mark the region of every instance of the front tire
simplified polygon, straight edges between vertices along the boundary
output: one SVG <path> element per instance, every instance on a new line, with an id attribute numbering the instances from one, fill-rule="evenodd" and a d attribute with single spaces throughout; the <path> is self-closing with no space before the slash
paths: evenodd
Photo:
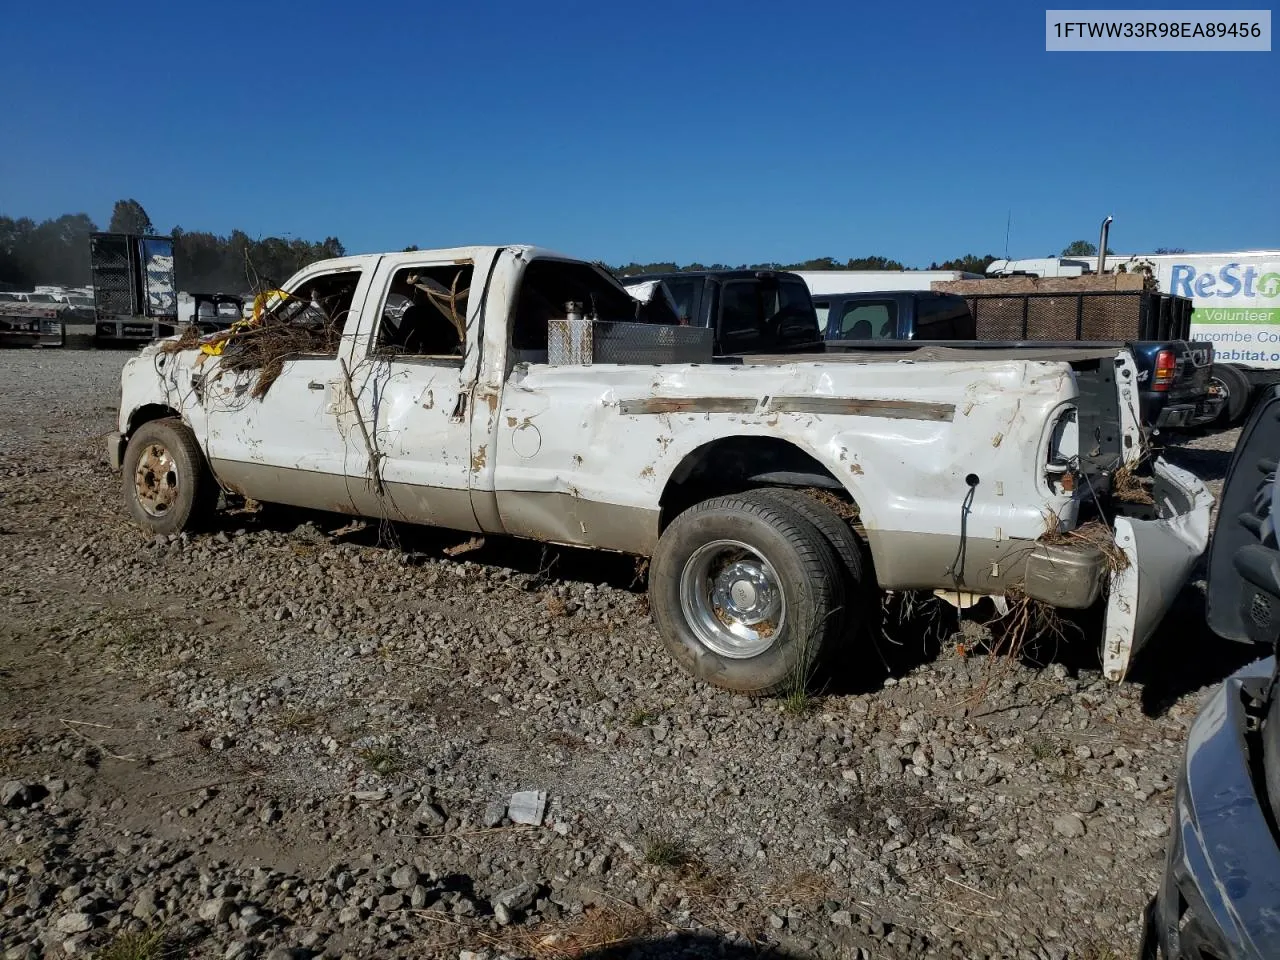
<path id="1" fill-rule="evenodd" d="M 123 495 L 131 517 L 146 530 L 156 535 L 170 535 L 196 528 L 208 522 L 216 509 L 218 486 L 207 466 L 195 436 L 188 427 L 175 417 L 145 423 L 134 432 L 127 445 L 122 466 Z"/>
<path id="2" fill-rule="evenodd" d="M 807 682 L 823 650 L 841 633 L 843 597 L 841 566 L 830 543 L 814 525 L 785 503 L 751 493 L 708 500 L 682 513 L 664 531 L 650 564 L 650 607 L 666 648 L 685 671 L 713 685 L 740 692 L 764 694 Z"/>

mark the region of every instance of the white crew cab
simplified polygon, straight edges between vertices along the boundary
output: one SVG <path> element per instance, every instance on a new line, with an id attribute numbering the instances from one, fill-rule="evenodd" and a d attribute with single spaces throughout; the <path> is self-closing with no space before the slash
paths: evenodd
<path id="1" fill-rule="evenodd" d="M 883 590 L 941 590 L 959 601 L 1018 592 L 1060 608 L 1106 607 L 1103 659 L 1108 676 L 1118 679 L 1163 615 L 1207 543 L 1211 497 L 1198 479 L 1160 460 L 1143 467 L 1132 358 L 1124 351 L 964 351 L 749 357 L 713 362 L 704 330 L 635 320 L 640 306 L 606 271 L 594 265 L 528 246 L 474 247 L 349 257 L 315 263 L 291 278 L 255 322 L 208 338 L 154 343 L 124 366 L 118 432 L 108 442 L 131 514 L 152 533 L 172 534 L 210 519 L 220 491 L 268 502 L 650 556 L 650 605 L 663 642 L 682 665 L 708 682 L 743 691 L 772 691 L 811 666 L 824 646 L 855 641 L 875 583 Z M 1128 504 L 1108 492 L 1118 470 L 1146 472 L 1150 503 Z M 1127 566 L 1089 540 L 1064 535 L 1090 520 L 1112 526 Z"/>

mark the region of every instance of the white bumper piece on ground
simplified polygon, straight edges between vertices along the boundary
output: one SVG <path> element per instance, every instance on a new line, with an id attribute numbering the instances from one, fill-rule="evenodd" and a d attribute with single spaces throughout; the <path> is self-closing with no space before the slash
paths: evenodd
<path id="1" fill-rule="evenodd" d="M 1133 658 L 1150 637 L 1186 583 L 1192 569 L 1209 543 L 1211 506 L 1215 500 L 1203 482 L 1190 473 L 1157 458 L 1153 465 L 1157 519 L 1146 520 L 1117 516 L 1114 526 L 1115 542 L 1129 560 L 1126 568 L 1111 575 L 1103 639 L 1103 671 L 1108 680 L 1124 680 Z"/>

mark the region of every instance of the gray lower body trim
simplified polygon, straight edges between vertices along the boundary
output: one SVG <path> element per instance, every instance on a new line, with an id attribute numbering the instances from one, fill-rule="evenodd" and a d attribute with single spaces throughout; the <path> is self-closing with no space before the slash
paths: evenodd
<path id="1" fill-rule="evenodd" d="M 472 532 L 502 534 L 555 543 L 603 549 L 646 556 L 652 553 L 658 539 L 659 511 L 588 500 L 565 493 L 504 491 L 496 494 L 501 526 L 482 528 L 475 518 L 471 491 L 387 482 L 380 497 L 371 479 L 252 463 L 213 460 L 210 465 L 223 488 L 260 501 Z M 492 492 L 476 491 L 479 497 L 493 498 Z"/>
<path id="2" fill-rule="evenodd" d="M 355 513 L 364 516 L 473 532 L 482 531 L 472 507 L 471 492 L 465 489 L 426 486 L 406 483 L 384 482 L 381 497 L 372 480 L 365 477 L 350 477 L 347 485 Z"/>
<path id="3" fill-rule="evenodd" d="M 563 544 L 591 547 L 645 556 L 651 555 L 658 539 L 659 511 L 587 500 L 567 493 L 500 491 L 497 496 L 504 531 L 512 535 Z"/>
<path id="4" fill-rule="evenodd" d="M 210 458 L 210 467 L 221 486 L 233 493 L 260 501 L 349 514 L 357 513 L 348 491 L 348 479 L 345 475 L 240 461 L 233 461 Z"/>
<path id="5" fill-rule="evenodd" d="M 968 538 L 963 550 L 963 573 L 959 589 L 980 594 L 1002 594 L 1015 588 L 1056 608 L 1083 609 L 1092 605 L 1100 595 L 1107 568 L 1102 551 L 1090 545 L 1048 545 L 1037 541 L 1017 540 L 998 541 Z M 879 586 L 888 590 L 933 589 L 956 586 L 952 566 L 962 560 L 961 541 L 959 535 L 866 531 L 875 564 Z"/>

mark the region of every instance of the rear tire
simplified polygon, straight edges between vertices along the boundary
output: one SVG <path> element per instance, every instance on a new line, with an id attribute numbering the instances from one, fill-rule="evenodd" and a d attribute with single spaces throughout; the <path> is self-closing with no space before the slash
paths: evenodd
<path id="1" fill-rule="evenodd" d="M 800 490 L 788 488 L 763 488 L 752 492 L 754 496 L 776 502 L 792 509 L 811 524 L 824 536 L 835 552 L 843 572 L 842 585 L 845 592 L 843 636 L 851 636 L 860 628 L 863 613 L 859 601 L 864 590 L 864 543 L 843 518 L 821 501 Z"/>
<path id="2" fill-rule="evenodd" d="M 841 565 L 830 543 L 817 527 L 789 505 L 771 497 L 752 493 L 710 499 L 680 514 L 663 533 L 650 563 L 650 607 L 666 648 L 685 671 L 713 685 L 740 692 L 764 694 L 807 683 L 822 652 L 841 632 L 843 597 Z"/>
<path id="3" fill-rule="evenodd" d="M 181 420 L 174 417 L 146 422 L 131 435 L 124 455 L 122 483 L 125 502 L 132 518 L 147 531 L 157 535 L 170 535 L 197 528 L 208 523 L 216 509 L 219 488 L 207 465 L 195 436 Z"/>
<path id="4" fill-rule="evenodd" d="M 1214 364 L 1211 375 L 1225 393 L 1227 398 L 1219 418 L 1220 425 L 1233 428 L 1241 423 L 1249 410 L 1252 391 L 1252 385 L 1246 375 L 1237 367 L 1231 364 Z"/>

